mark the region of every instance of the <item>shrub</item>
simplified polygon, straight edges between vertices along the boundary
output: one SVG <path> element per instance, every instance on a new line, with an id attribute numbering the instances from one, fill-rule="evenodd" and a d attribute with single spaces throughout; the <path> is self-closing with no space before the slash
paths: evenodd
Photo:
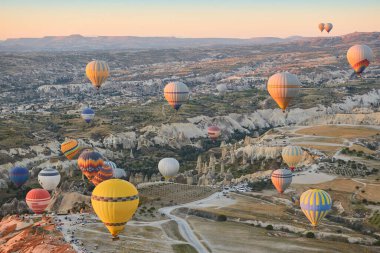
<path id="1" fill-rule="evenodd" d="M 306 238 L 315 238 L 315 234 L 312 232 L 307 232 L 306 234 Z"/>
<path id="2" fill-rule="evenodd" d="M 218 215 L 217 217 L 217 221 L 227 221 L 227 216 L 225 215 Z"/>
<path id="3" fill-rule="evenodd" d="M 271 225 L 267 225 L 266 228 L 266 230 L 273 230 L 273 226 Z"/>

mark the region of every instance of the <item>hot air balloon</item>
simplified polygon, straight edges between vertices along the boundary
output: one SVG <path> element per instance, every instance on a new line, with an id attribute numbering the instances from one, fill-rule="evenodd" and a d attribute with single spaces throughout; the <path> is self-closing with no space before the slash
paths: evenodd
<path id="1" fill-rule="evenodd" d="M 303 150 L 300 148 L 302 147 L 294 146 L 287 146 L 282 149 L 282 157 L 285 162 L 289 167 L 291 171 L 295 171 L 294 170 L 299 162 L 302 160 L 303 154 Z"/>
<path id="2" fill-rule="evenodd" d="M 94 117 L 95 116 L 95 112 L 90 108 L 86 108 L 82 111 L 81 116 L 84 119 L 86 123 L 90 123 Z"/>
<path id="3" fill-rule="evenodd" d="M 43 213 L 44 211 L 47 207 L 50 201 L 51 197 L 48 191 L 44 189 L 31 189 L 27 194 L 25 199 L 28 206 L 34 213 L 39 214 Z"/>
<path id="4" fill-rule="evenodd" d="M 267 89 L 272 98 L 275 100 L 278 105 L 284 112 L 287 107 L 292 99 L 298 94 L 301 84 L 298 79 L 296 75 L 286 72 L 281 72 L 283 73 L 278 73 L 271 76 L 268 81 Z"/>
<path id="5" fill-rule="evenodd" d="M 220 136 L 221 132 L 220 128 L 216 126 L 209 126 L 208 129 L 208 135 L 210 139 L 214 141 Z"/>
<path id="6" fill-rule="evenodd" d="M 127 177 L 127 175 L 124 169 L 116 168 L 114 169 L 113 170 L 113 178 L 123 178 Z"/>
<path id="7" fill-rule="evenodd" d="M 28 179 L 29 177 L 29 172 L 27 168 L 21 167 L 13 167 L 9 172 L 9 177 L 12 182 L 18 187 L 22 186 Z"/>
<path id="8" fill-rule="evenodd" d="M 369 66 L 370 62 L 372 62 L 374 57 L 374 55 L 372 51 L 368 46 L 364 45 L 353 45 L 347 52 L 347 58 L 349 63 L 354 70 L 356 74 L 360 76 L 363 71 Z"/>
<path id="9" fill-rule="evenodd" d="M 73 139 L 70 139 L 61 144 L 61 151 L 66 157 L 66 158 L 70 160 L 75 159 L 79 156 L 82 149 L 82 148 L 78 141 Z"/>
<path id="10" fill-rule="evenodd" d="M 271 177 L 272 182 L 275 187 L 279 193 L 283 193 L 291 183 L 292 181 L 292 176 L 293 176 L 291 171 L 287 169 L 278 169 L 274 171 L 273 170 Z"/>
<path id="11" fill-rule="evenodd" d="M 112 168 L 112 169 L 116 169 L 117 167 L 117 166 L 114 162 L 110 161 L 106 161 L 104 162 L 105 164 L 106 165 Z"/>
<path id="12" fill-rule="evenodd" d="M 333 26 L 331 23 L 326 23 L 325 25 L 324 23 L 324 28 L 328 33 L 332 30 Z"/>
<path id="13" fill-rule="evenodd" d="M 92 193 L 91 200 L 92 205 L 95 212 L 100 219 L 105 225 L 114 238 L 112 239 L 118 239 L 117 235 L 124 230 L 126 223 L 130 220 L 137 209 L 139 201 L 138 192 L 134 185 L 126 181 L 119 179 L 111 179 L 103 182 L 96 186 Z"/>
<path id="14" fill-rule="evenodd" d="M 161 160 L 160 160 L 158 164 L 158 168 L 160 172 L 165 178 L 167 180 L 176 176 L 179 170 L 179 163 L 176 159 L 172 158 L 165 158 Z"/>
<path id="15" fill-rule="evenodd" d="M 110 167 L 106 165 L 102 166 L 104 167 L 101 167 L 96 175 L 91 181 L 95 186 L 106 180 L 108 180 L 112 178 L 113 176 L 113 169 Z"/>
<path id="16" fill-rule="evenodd" d="M 306 191 L 301 195 L 300 200 L 300 205 L 302 210 L 305 215 L 309 220 L 313 226 L 317 226 L 321 219 L 323 219 L 331 208 L 332 202 L 330 195 L 326 192 L 322 190 L 318 189 L 311 189 Z"/>
<path id="17" fill-rule="evenodd" d="M 322 33 L 324 29 L 324 23 L 320 23 L 318 26 L 319 29 Z"/>
<path id="18" fill-rule="evenodd" d="M 98 152 L 92 151 L 84 151 L 79 157 L 77 163 L 78 161 L 78 166 L 84 175 L 91 181 L 96 176 L 98 172 L 104 165 L 103 157 Z"/>
<path id="19" fill-rule="evenodd" d="M 184 83 L 180 82 L 170 82 L 165 86 L 164 90 L 164 94 L 165 98 L 168 102 L 174 109 L 178 111 L 182 104 L 188 100 L 189 89 L 188 88 Z"/>
<path id="20" fill-rule="evenodd" d="M 51 191 L 55 189 L 58 185 L 60 182 L 61 177 L 59 172 L 55 169 L 51 168 L 47 168 L 42 170 L 41 170 L 39 174 L 38 175 L 38 181 L 41 186 L 46 190 Z"/>
<path id="21" fill-rule="evenodd" d="M 88 63 L 86 67 L 86 74 L 88 78 L 92 83 L 93 86 L 97 89 L 99 89 L 104 82 L 105 82 L 109 75 L 109 68 L 108 64 L 104 61 L 95 60 Z"/>

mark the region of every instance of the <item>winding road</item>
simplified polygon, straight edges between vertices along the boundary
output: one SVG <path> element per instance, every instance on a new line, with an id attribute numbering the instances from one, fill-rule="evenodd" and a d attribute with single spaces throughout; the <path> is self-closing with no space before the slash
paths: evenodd
<path id="1" fill-rule="evenodd" d="M 187 242 L 196 249 L 198 253 L 208 253 L 210 252 L 203 244 L 195 234 L 190 226 L 186 220 L 171 213 L 175 210 L 182 207 L 189 207 L 199 205 L 204 203 L 202 202 L 209 202 L 219 197 L 221 193 L 217 192 L 208 197 L 204 199 L 185 204 L 167 207 L 161 208 L 157 211 L 166 216 L 177 223 L 180 233 Z"/>

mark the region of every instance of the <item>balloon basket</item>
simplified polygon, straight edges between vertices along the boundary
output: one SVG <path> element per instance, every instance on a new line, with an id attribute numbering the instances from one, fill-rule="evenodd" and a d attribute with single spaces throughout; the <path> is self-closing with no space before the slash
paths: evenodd
<path id="1" fill-rule="evenodd" d="M 118 241 L 120 239 L 119 236 L 113 236 L 112 239 L 112 241 Z"/>

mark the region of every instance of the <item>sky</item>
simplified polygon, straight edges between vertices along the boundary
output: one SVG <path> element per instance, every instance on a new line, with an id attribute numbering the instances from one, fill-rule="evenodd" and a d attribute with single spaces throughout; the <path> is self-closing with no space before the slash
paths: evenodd
<path id="1" fill-rule="evenodd" d="M 334 26 L 331 35 L 341 35 L 357 31 L 364 32 L 380 31 L 380 0 L 250 0 L 133 0 L 67 0 L 63 1 L 51 0 L 0 0 L 0 40 L 11 38 L 23 38 L 80 34 L 86 36 L 170 36 L 192 38 L 206 37 L 235 38 L 247 38 L 268 36 L 275 37 L 285 37 L 297 35 L 304 36 L 328 36 L 324 33 L 321 34 L 317 28 L 318 24 L 322 22 L 331 22 Z"/>

